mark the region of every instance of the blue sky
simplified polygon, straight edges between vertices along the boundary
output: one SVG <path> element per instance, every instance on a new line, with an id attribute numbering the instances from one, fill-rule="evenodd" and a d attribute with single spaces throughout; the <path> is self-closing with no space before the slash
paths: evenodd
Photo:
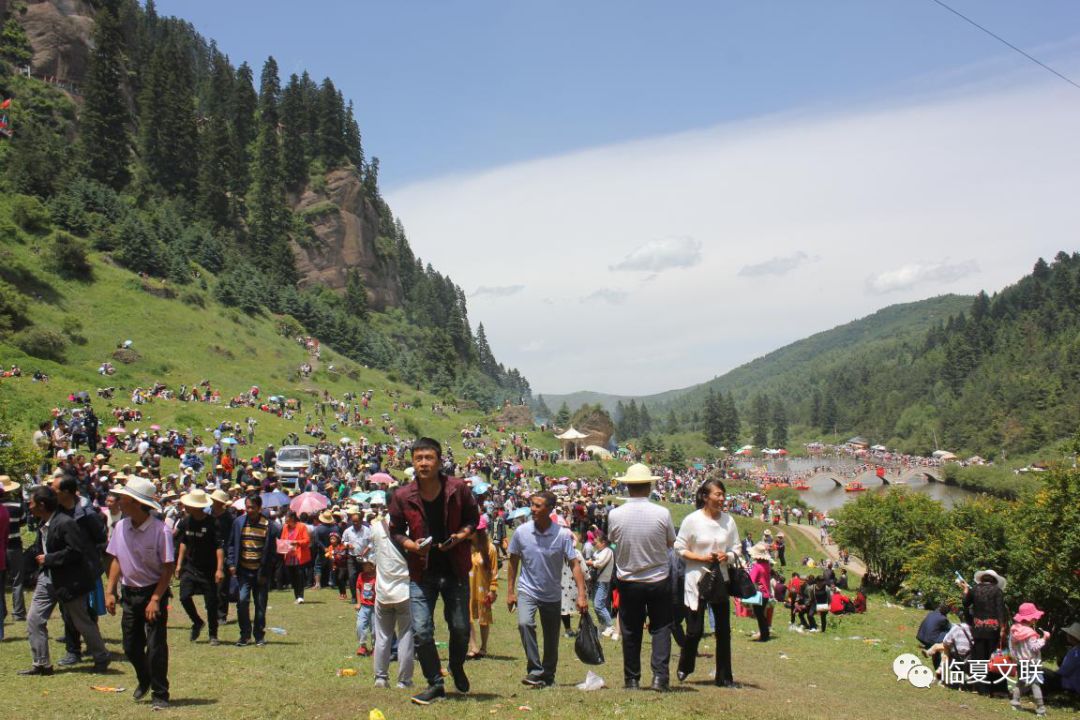
<path id="1" fill-rule="evenodd" d="M 1080 93 L 928 0 L 740 2 L 325 2 L 158 0 L 159 12 L 181 14 L 232 57 L 259 68 L 268 53 L 276 56 L 284 76 L 307 68 L 317 80 L 328 74 L 356 105 L 367 153 L 380 156 L 383 193 L 404 223 L 415 251 L 466 290 L 472 324 L 483 322 L 496 356 L 528 376 L 535 392 L 601 391 L 642 395 L 701 382 L 798 339 L 896 304 L 946 293 L 994 292 L 1029 272 L 1036 258 L 1079 249 Z M 1074 78 L 1080 77 L 1080 1 L 949 0 L 953 6 Z"/>
<path id="2" fill-rule="evenodd" d="M 614 142 L 649 137 L 809 106 L 830 106 L 889 96 L 929 82 L 942 71 L 1006 55 L 1008 50 L 928 0 L 626 2 L 622 0 L 518 2 L 313 0 L 307 3 L 277 0 L 158 0 L 159 13 L 183 16 L 239 63 L 246 59 L 257 73 L 268 54 L 278 59 L 283 79 L 306 68 L 317 80 L 329 75 L 355 105 L 368 151 L 381 157 L 381 179 L 388 188 L 443 174 L 468 171 Z M 1080 31 L 1080 4 L 1074 0 L 950 0 L 954 6 L 1028 50 L 1065 41 Z M 1014 55 L 1016 66 L 1028 62 Z"/>

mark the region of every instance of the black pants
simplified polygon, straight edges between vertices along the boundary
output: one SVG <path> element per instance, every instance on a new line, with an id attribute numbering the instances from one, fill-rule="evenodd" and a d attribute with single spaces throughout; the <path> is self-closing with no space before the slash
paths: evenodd
<path id="1" fill-rule="evenodd" d="M 752 610 L 758 625 L 759 630 L 760 640 L 765 641 L 769 639 L 770 635 L 770 630 L 767 615 L 766 605 L 762 604 L 751 605 Z"/>
<path id="2" fill-rule="evenodd" d="M 167 622 L 168 591 L 159 603 L 160 612 L 157 621 L 148 622 L 145 617 L 145 611 L 155 587 L 133 588 L 122 586 L 121 599 L 123 611 L 121 623 L 125 655 L 134 668 L 139 686 L 150 688 L 153 698 L 169 700 Z"/>
<path id="3" fill-rule="evenodd" d="M 203 623 L 193 598 L 198 595 L 203 595 L 210 638 L 217 638 L 219 622 L 218 597 L 218 588 L 213 579 L 213 571 L 207 572 L 201 572 L 185 565 L 180 581 L 179 595 L 181 604 L 194 626 Z"/>
<path id="4" fill-rule="evenodd" d="M 969 661 L 989 660 L 993 653 L 999 646 L 999 637 L 996 635 L 990 638 L 980 637 L 973 637 L 972 644 L 972 651 L 969 657 Z M 976 691 L 981 694 L 992 694 L 994 687 L 991 683 L 974 683 Z"/>
<path id="5" fill-rule="evenodd" d="M 304 598 L 304 594 L 306 579 L 305 566 L 297 564 L 298 565 L 286 565 L 286 571 L 295 599 L 300 599 Z"/>
<path id="6" fill-rule="evenodd" d="M 720 685 L 733 683 L 731 660 L 730 602 L 726 596 L 722 601 L 711 604 L 715 625 L 716 650 L 715 654 L 716 676 L 715 682 Z M 706 603 L 700 603 L 696 611 L 687 610 L 686 623 L 686 632 L 679 661 L 678 670 L 688 675 L 694 672 L 699 643 L 704 634 L 706 609 Z"/>
<path id="7" fill-rule="evenodd" d="M 357 600 L 356 582 L 361 570 L 361 559 L 350 555 L 347 560 L 347 566 L 348 576 L 347 583 L 351 597 L 351 601 L 355 604 Z"/>
<path id="8" fill-rule="evenodd" d="M 6 593 L 6 586 L 9 581 L 12 588 L 12 602 L 10 608 L 12 619 L 18 621 L 25 621 L 27 612 L 25 604 L 23 585 L 25 575 L 23 571 L 23 546 L 21 540 L 8 542 L 6 554 L 7 578 L 5 583 L 0 586 L 0 594 Z"/>
<path id="9" fill-rule="evenodd" d="M 653 583 L 617 581 L 620 594 L 620 620 L 623 644 L 624 681 L 641 681 L 641 651 L 644 625 L 647 617 L 652 641 L 651 664 L 654 680 L 664 683 L 669 682 L 669 669 L 673 612 L 669 581 L 666 579 Z"/>
<path id="10" fill-rule="evenodd" d="M 227 572 L 222 582 L 216 584 L 217 600 L 217 616 L 219 625 L 224 624 L 227 620 L 230 601 L 230 595 L 229 591 L 230 585 L 230 576 Z"/>

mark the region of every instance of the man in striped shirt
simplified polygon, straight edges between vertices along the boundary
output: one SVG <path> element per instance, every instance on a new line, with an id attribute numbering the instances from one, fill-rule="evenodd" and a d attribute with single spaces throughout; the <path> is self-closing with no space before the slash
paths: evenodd
<path id="1" fill-rule="evenodd" d="M 616 580 L 620 595 L 620 621 L 623 639 L 624 681 L 626 689 L 638 689 L 641 676 L 640 657 L 644 624 L 648 617 L 652 646 L 651 650 L 652 688 L 658 691 L 668 691 L 671 635 L 673 612 L 669 580 L 669 551 L 676 537 L 670 513 L 667 509 L 648 500 L 652 482 L 661 479 L 653 475 L 647 466 L 639 463 L 629 466 L 626 475 L 615 479 L 627 485 L 629 498 L 623 505 L 611 511 L 608 522 L 610 542 L 615 543 Z"/>
<path id="2" fill-rule="evenodd" d="M 277 532 L 274 525 L 261 514 L 262 507 L 261 496 L 253 492 L 245 501 L 245 514 L 234 520 L 232 538 L 228 554 L 229 571 L 239 581 L 239 598 L 237 604 L 237 618 L 240 634 L 236 646 L 243 647 L 253 638 L 257 647 L 265 646 L 265 618 L 268 599 L 269 579 L 274 567 L 273 561 L 276 550 Z M 249 606 L 254 601 L 254 627 L 249 614 Z"/>
<path id="3" fill-rule="evenodd" d="M 5 564 L 0 567 L 6 567 L 6 579 L 0 583 L 0 626 L 7 616 L 6 583 L 9 578 L 12 585 L 12 602 L 11 607 L 12 619 L 16 621 L 26 621 L 26 611 L 23 588 L 23 545 L 21 533 L 25 523 L 26 505 L 23 499 L 20 485 L 6 475 L 0 475 L 0 500 L 7 511 L 9 522 L 6 539 Z"/>

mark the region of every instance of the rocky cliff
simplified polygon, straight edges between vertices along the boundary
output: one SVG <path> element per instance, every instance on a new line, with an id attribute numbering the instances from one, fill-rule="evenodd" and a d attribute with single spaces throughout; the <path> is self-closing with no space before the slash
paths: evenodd
<path id="1" fill-rule="evenodd" d="M 77 86 L 82 80 L 86 69 L 94 20 L 94 11 L 88 2 L 81 0 L 24 0 L 21 10 L 19 5 L 9 0 L 0 0 L 0 15 L 10 8 L 25 31 L 33 49 L 31 68 L 35 75 L 45 76 Z"/>
<path id="2" fill-rule="evenodd" d="M 309 188 L 297 199 L 293 209 L 306 220 L 310 228 L 309 236 L 302 242 L 292 244 L 301 287 L 319 283 L 337 291 L 344 290 L 348 271 L 353 268 L 359 271 L 368 293 L 369 307 L 378 311 L 401 305 L 404 299 L 395 259 L 395 249 L 391 241 L 378 238 L 378 218 L 375 208 L 366 199 L 359 179 L 350 168 L 328 172 L 325 178 L 325 187 Z"/>

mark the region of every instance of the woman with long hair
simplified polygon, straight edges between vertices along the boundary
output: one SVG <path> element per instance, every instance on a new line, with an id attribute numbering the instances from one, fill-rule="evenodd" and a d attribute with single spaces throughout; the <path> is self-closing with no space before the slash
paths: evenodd
<path id="1" fill-rule="evenodd" d="M 492 620 L 491 608 L 497 597 L 498 581 L 498 564 L 497 551 L 488 534 L 486 517 L 481 515 L 481 519 L 471 539 L 472 545 L 472 568 L 470 572 L 470 634 L 469 647 L 466 657 L 470 659 L 480 659 L 486 656 L 490 627 Z"/>
<path id="2" fill-rule="evenodd" d="M 713 615 L 716 640 L 715 661 L 716 665 L 715 684 L 719 686 L 730 686 L 734 684 L 731 665 L 731 643 L 730 604 L 726 588 L 729 564 L 737 560 L 739 536 L 734 519 L 725 511 L 726 489 L 720 477 L 710 477 L 696 491 L 696 511 L 687 516 L 681 525 L 673 548 L 686 562 L 684 601 L 686 608 L 686 636 L 680 655 L 677 676 L 680 681 L 685 681 L 694 671 L 699 643 L 704 633 L 706 609 L 709 605 Z M 698 594 L 698 584 L 702 574 L 714 561 L 719 562 L 724 580 L 719 599 L 711 603 L 700 601 Z"/>
<path id="3" fill-rule="evenodd" d="M 294 593 L 295 603 L 300 604 L 304 603 L 305 567 L 311 560 L 310 539 L 306 525 L 298 520 L 297 514 L 290 510 L 286 516 L 284 525 L 281 531 L 279 549 L 285 549 L 287 544 L 288 550 L 282 554 L 287 575 Z"/>

